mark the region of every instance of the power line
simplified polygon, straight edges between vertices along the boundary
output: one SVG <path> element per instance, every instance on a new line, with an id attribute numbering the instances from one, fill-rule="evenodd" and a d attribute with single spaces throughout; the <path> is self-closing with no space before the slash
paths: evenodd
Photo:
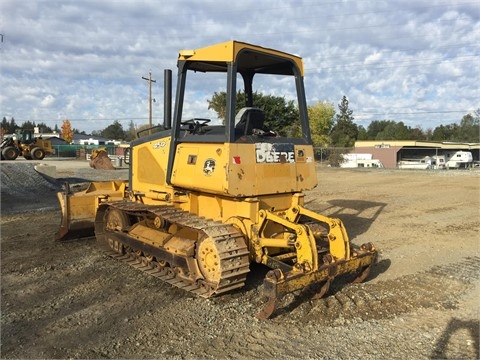
<path id="1" fill-rule="evenodd" d="M 28 121 L 41 122 L 58 122 L 67 119 L 71 122 L 86 121 L 119 121 L 140 120 L 147 120 L 150 118 L 146 117 L 136 117 L 114 118 L 70 118 L 66 117 L 63 119 L 38 119 L 30 120 Z M 159 119 L 161 120 L 163 118 L 154 116 L 153 115 L 152 119 Z"/>
<path id="2" fill-rule="evenodd" d="M 459 113 L 467 113 L 470 111 L 466 110 L 450 110 L 446 111 L 423 111 L 401 112 L 383 112 L 379 113 L 373 112 L 372 113 L 363 111 L 356 112 L 355 115 L 359 116 L 368 115 L 373 115 L 377 116 L 382 115 L 410 115 L 431 114 L 438 114 Z"/>
<path id="3" fill-rule="evenodd" d="M 480 55 L 468 55 L 466 56 L 459 56 L 453 59 L 444 60 L 442 59 L 430 59 L 410 60 L 390 61 L 382 62 L 378 63 L 366 64 L 360 62 L 339 64 L 334 66 L 305 69 L 307 71 L 318 71 L 341 72 L 352 70 L 355 70 L 359 68 L 369 69 L 371 70 L 376 69 L 401 68 L 407 67 L 422 66 L 435 65 L 445 63 L 457 63 L 475 61 L 475 59 L 467 59 L 461 60 L 461 58 L 480 58 Z"/>

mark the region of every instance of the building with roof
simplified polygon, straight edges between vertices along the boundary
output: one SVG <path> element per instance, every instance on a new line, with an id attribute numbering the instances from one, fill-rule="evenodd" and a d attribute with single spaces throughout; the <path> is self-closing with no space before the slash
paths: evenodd
<path id="1" fill-rule="evenodd" d="M 117 140 L 110 140 L 106 138 L 98 136 L 80 134 L 76 133 L 73 137 L 72 140 L 72 144 L 83 145 L 119 145 L 121 142 Z"/>
<path id="2" fill-rule="evenodd" d="M 425 141 L 408 141 L 386 140 L 372 141 L 356 141 L 352 153 L 361 154 L 372 154 L 372 158 L 380 160 L 385 168 L 396 168 L 399 162 L 408 159 L 419 159 L 427 157 L 433 157 L 444 156 L 448 158 L 452 156 L 459 151 L 464 151 L 471 152 L 473 159 L 473 163 L 480 164 L 480 143 L 443 142 Z"/>

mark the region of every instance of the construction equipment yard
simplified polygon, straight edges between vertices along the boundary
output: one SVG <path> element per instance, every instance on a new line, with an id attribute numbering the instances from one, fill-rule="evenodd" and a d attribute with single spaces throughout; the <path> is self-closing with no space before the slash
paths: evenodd
<path id="1" fill-rule="evenodd" d="M 169 358 L 195 359 L 199 358 L 374 359 L 479 358 L 480 238 L 480 170 L 409 170 L 317 168 L 319 187 L 306 193 L 305 206 L 319 213 L 342 220 L 354 244 L 373 242 L 379 251 L 379 260 L 364 283 L 346 285 L 348 279 L 341 277 L 335 280 L 326 296 L 317 300 L 290 294 L 283 299 L 283 307 L 269 320 L 257 320 L 255 314 L 264 301 L 260 291 L 264 275 L 269 270 L 257 264 L 251 264 L 258 269 L 249 273 L 245 287 L 213 298 L 204 299 L 185 292 L 131 267 L 123 265 L 98 251 L 95 239 L 60 242 L 53 240 L 60 223 L 60 211 L 56 196 L 64 180 L 72 184 L 90 181 L 128 179 L 128 169 L 94 170 L 84 161 L 45 160 L 41 162 L 56 167 L 55 175 L 48 179 L 33 170 L 36 163 L 19 160 L 1 164 L 1 358 Z"/>

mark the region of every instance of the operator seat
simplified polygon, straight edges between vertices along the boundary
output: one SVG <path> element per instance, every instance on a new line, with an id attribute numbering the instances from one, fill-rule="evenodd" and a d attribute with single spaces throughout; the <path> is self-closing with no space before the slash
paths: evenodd
<path id="1" fill-rule="evenodd" d="M 252 129 L 258 129 L 263 130 L 264 126 L 265 115 L 261 109 L 253 107 L 245 107 L 240 109 L 235 118 L 235 133 L 240 136 L 247 135 L 252 135 Z"/>

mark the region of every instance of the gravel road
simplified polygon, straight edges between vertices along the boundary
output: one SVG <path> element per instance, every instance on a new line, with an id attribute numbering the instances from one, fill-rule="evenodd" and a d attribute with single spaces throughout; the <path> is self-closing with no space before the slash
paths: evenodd
<path id="1" fill-rule="evenodd" d="M 338 279 L 324 298 L 312 301 L 307 295 L 286 296 L 283 307 L 273 319 L 259 322 L 254 316 L 264 303 L 260 291 L 265 268 L 253 264 L 245 288 L 208 300 L 195 297 L 102 254 L 93 239 L 55 243 L 53 236 L 60 222 L 60 214 L 55 195 L 64 181 L 75 183 L 92 180 L 127 179 L 128 169 L 106 171 L 90 169 L 87 162 L 48 160 L 49 165 L 56 165 L 56 175 L 50 179 L 39 175 L 28 162 L 1 162 L 1 358 L 66 358 L 87 359 L 110 358 L 222 359 L 227 358 L 256 359 L 479 359 L 480 248 L 479 244 L 480 174 L 478 170 L 450 171 L 407 171 L 376 169 L 346 169 L 318 168 L 319 187 L 307 194 L 307 207 L 328 216 L 338 217 L 344 222 L 353 243 L 373 242 L 380 251 L 380 259 L 365 283 L 352 285 L 348 283 L 348 277 Z"/>

